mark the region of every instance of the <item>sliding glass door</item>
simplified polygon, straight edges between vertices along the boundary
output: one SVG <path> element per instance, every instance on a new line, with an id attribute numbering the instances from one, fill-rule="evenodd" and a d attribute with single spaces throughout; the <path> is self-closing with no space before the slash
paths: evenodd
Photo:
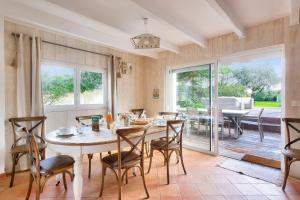
<path id="1" fill-rule="evenodd" d="M 214 72 L 214 64 L 208 64 L 206 65 L 202 65 L 177 69 L 170 71 L 170 82 L 169 91 L 171 109 L 180 113 L 182 118 L 186 119 L 186 122 L 183 140 L 184 142 L 184 146 L 201 151 L 215 152 L 215 147 L 216 141 L 214 140 L 213 127 L 215 122 L 213 121 L 214 105 L 215 76 L 213 76 Z"/>

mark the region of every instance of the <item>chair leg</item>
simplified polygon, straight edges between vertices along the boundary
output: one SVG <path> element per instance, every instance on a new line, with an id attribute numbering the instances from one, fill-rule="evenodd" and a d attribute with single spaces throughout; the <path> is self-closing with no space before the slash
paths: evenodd
<path id="1" fill-rule="evenodd" d="M 88 154 L 89 166 L 88 173 L 88 177 L 90 180 L 91 174 L 91 161 L 93 157 L 93 154 Z"/>
<path id="2" fill-rule="evenodd" d="M 14 182 L 15 172 L 15 167 L 17 163 L 17 158 L 18 154 L 12 154 L 12 159 L 13 163 L 11 175 L 11 178 L 9 187 L 12 187 Z"/>
<path id="3" fill-rule="evenodd" d="M 118 200 L 122 200 L 122 187 L 123 183 L 122 182 L 122 178 L 120 166 L 119 166 L 117 175 L 118 179 Z"/>
<path id="4" fill-rule="evenodd" d="M 222 124 L 221 127 L 221 135 L 223 141 L 224 139 L 224 124 Z"/>
<path id="5" fill-rule="evenodd" d="M 146 156 L 149 157 L 149 143 L 147 142 L 145 142 L 144 146 L 145 144 L 145 148 Z"/>
<path id="6" fill-rule="evenodd" d="M 286 185 L 290 169 L 289 158 L 285 156 L 284 155 L 285 168 L 285 172 L 284 179 L 282 187 L 282 190 L 285 190 Z"/>
<path id="7" fill-rule="evenodd" d="M 177 162 L 175 163 L 178 164 L 179 162 L 180 153 L 177 151 L 175 151 L 176 155 Z"/>
<path id="8" fill-rule="evenodd" d="M 32 188 L 33 181 L 34 181 L 33 177 L 31 173 L 29 173 L 30 177 L 29 178 L 29 184 L 27 193 L 26 198 L 26 200 L 28 200 L 30 196 Z"/>
<path id="9" fill-rule="evenodd" d="M 261 129 L 262 138 L 264 139 L 264 138 L 263 125 L 261 124 L 260 123 Z"/>
<path id="10" fill-rule="evenodd" d="M 229 121 L 228 123 L 229 135 L 230 138 L 231 136 L 231 125 Z"/>
<path id="11" fill-rule="evenodd" d="M 165 152 L 165 157 L 167 168 L 167 183 L 169 186 L 170 181 L 169 172 L 169 157 L 168 152 L 169 154 L 168 150 L 166 151 Z"/>
<path id="12" fill-rule="evenodd" d="M 260 123 L 258 123 L 258 128 L 260 136 L 260 141 L 263 142 L 263 138 L 262 134 L 261 127 Z"/>
<path id="13" fill-rule="evenodd" d="M 145 165 L 141 164 L 141 167 L 139 167 L 142 178 L 144 189 L 146 193 L 147 197 L 146 196 L 147 200 L 150 196 L 149 195 L 145 181 L 144 170 L 144 166 Z"/>
<path id="14" fill-rule="evenodd" d="M 40 189 L 41 191 L 40 181 L 38 181 L 40 180 L 36 181 L 36 200 L 40 200 Z"/>
<path id="15" fill-rule="evenodd" d="M 125 183 L 128 184 L 128 171 L 126 172 Z"/>
<path id="16" fill-rule="evenodd" d="M 103 193 L 104 185 L 104 181 L 106 173 L 106 167 L 103 167 L 102 165 L 102 170 L 101 185 L 99 197 L 101 197 Z"/>
<path id="17" fill-rule="evenodd" d="M 187 174 L 184 164 L 183 159 L 182 149 L 181 148 L 179 154 L 180 152 L 180 157 L 183 170 L 185 175 Z"/>
<path id="18" fill-rule="evenodd" d="M 63 172 L 63 182 L 65 190 L 67 190 L 67 185 L 66 178 L 66 174 L 67 173 Z"/>
<path id="19" fill-rule="evenodd" d="M 150 172 L 152 163 L 153 151 L 154 150 L 150 149 L 150 159 L 149 166 L 147 172 L 148 175 Z"/>

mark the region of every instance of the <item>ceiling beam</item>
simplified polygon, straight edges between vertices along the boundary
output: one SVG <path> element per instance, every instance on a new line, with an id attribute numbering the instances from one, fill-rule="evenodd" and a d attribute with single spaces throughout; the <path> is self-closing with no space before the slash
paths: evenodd
<path id="1" fill-rule="evenodd" d="M 151 51 L 142 51 L 133 49 L 132 45 L 128 38 L 124 37 L 124 33 L 121 32 L 111 27 L 96 21 L 90 19 L 85 17 L 80 18 L 78 14 L 72 12 L 66 9 L 60 10 L 52 9 L 56 7 L 48 7 L 49 2 L 43 1 L 29 0 L 24 1 L 16 0 L 10 1 L 4 0 L 0 0 L 1 8 L 0 6 L 0 11 L 5 17 L 34 25 L 42 28 L 45 30 L 51 30 L 62 33 L 70 35 L 106 46 L 125 51 L 135 54 L 154 58 L 158 58 L 158 53 Z M 61 12 L 67 13 L 63 19 Z M 50 11 L 46 12 L 42 9 L 47 9 L 47 7 Z M 35 5 L 31 5 L 30 3 L 35 3 Z M 72 19 L 68 19 L 71 17 Z"/>
<path id="2" fill-rule="evenodd" d="M 231 27 L 234 33 L 235 32 L 238 36 L 240 38 L 244 38 L 245 36 L 245 29 L 241 24 L 238 19 L 238 17 L 234 15 L 232 9 L 228 6 L 224 0 L 206 0 L 209 5 L 214 9 L 216 13 L 224 19 Z"/>
<path id="3" fill-rule="evenodd" d="M 207 46 L 207 42 L 205 38 L 199 33 L 193 30 L 192 28 L 185 24 L 177 21 L 171 16 L 168 15 L 164 10 L 160 9 L 159 9 L 150 1 L 130 0 L 133 2 L 137 5 L 144 9 L 150 13 L 157 18 L 163 21 L 167 24 L 173 27 L 179 31 L 193 42 L 199 45 L 200 46 L 205 47 Z"/>
<path id="4" fill-rule="evenodd" d="M 300 0 L 290 0 L 290 25 L 295 25 L 300 23 Z"/>
<path id="5" fill-rule="evenodd" d="M 48 13 L 53 14 L 60 17 L 80 24 L 97 30 L 116 37 L 122 38 L 130 43 L 130 38 L 134 36 L 125 31 L 120 29 L 119 27 L 114 27 L 98 21 L 92 19 L 88 17 L 84 16 L 72 11 L 50 2 L 37 0 L 25 0 L 27 1 L 19 0 L 14 0 L 16 1 L 27 5 Z M 179 48 L 175 45 L 162 39 L 160 47 L 163 49 L 176 53 L 180 52 L 179 51 Z M 132 45 L 130 49 L 133 49 Z M 134 50 L 137 51 L 142 51 L 140 50 Z"/>

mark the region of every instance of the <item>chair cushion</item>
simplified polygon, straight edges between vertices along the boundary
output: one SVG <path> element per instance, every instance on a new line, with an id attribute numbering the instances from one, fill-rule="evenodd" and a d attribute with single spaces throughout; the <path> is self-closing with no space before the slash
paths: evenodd
<path id="1" fill-rule="evenodd" d="M 18 145 L 14 147 L 11 149 L 11 153 L 25 153 L 29 152 L 28 148 L 26 144 L 22 145 Z M 46 144 L 44 143 L 38 143 L 38 149 L 41 150 L 46 148 Z"/>
<path id="2" fill-rule="evenodd" d="M 300 149 L 297 149 L 289 148 L 287 149 L 283 149 L 282 152 L 284 155 L 290 158 L 295 158 L 300 159 Z"/>
<path id="3" fill-rule="evenodd" d="M 141 156 L 133 152 L 132 152 L 128 154 L 127 155 L 128 151 L 123 151 L 122 153 L 121 151 L 121 156 L 122 160 L 121 165 L 124 166 L 133 165 L 140 162 L 141 158 Z M 110 166 L 115 168 L 118 167 L 118 153 L 115 153 L 104 157 L 102 160 L 102 161 Z"/>
<path id="4" fill-rule="evenodd" d="M 43 172 L 48 174 L 52 174 L 64 168 L 72 167 L 75 161 L 74 160 L 72 157 L 65 155 L 60 155 L 58 156 L 57 156 L 45 159 L 46 160 L 41 160 L 40 163 L 41 173 L 43 173 Z"/>
<path id="5" fill-rule="evenodd" d="M 162 138 L 158 140 L 152 140 L 151 143 L 151 147 L 155 149 L 166 149 L 166 145 L 167 143 L 166 138 Z M 173 142 L 168 145 L 169 149 L 177 149 L 181 146 L 177 143 Z"/>

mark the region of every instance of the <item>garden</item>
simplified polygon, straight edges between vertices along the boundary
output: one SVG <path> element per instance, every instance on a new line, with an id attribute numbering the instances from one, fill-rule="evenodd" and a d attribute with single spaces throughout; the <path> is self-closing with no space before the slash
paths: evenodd
<path id="1" fill-rule="evenodd" d="M 243 66 L 237 67 L 221 66 L 219 70 L 218 95 L 220 97 L 251 97 L 254 101 L 254 107 L 281 107 L 280 88 L 280 77 L 271 66 Z M 191 71 L 181 72 L 176 74 L 177 100 L 177 106 L 184 108 L 188 107 L 199 108 L 204 108 L 210 91 L 210 71 L 209 67 L 204 69 L 202 69 Z"/>

